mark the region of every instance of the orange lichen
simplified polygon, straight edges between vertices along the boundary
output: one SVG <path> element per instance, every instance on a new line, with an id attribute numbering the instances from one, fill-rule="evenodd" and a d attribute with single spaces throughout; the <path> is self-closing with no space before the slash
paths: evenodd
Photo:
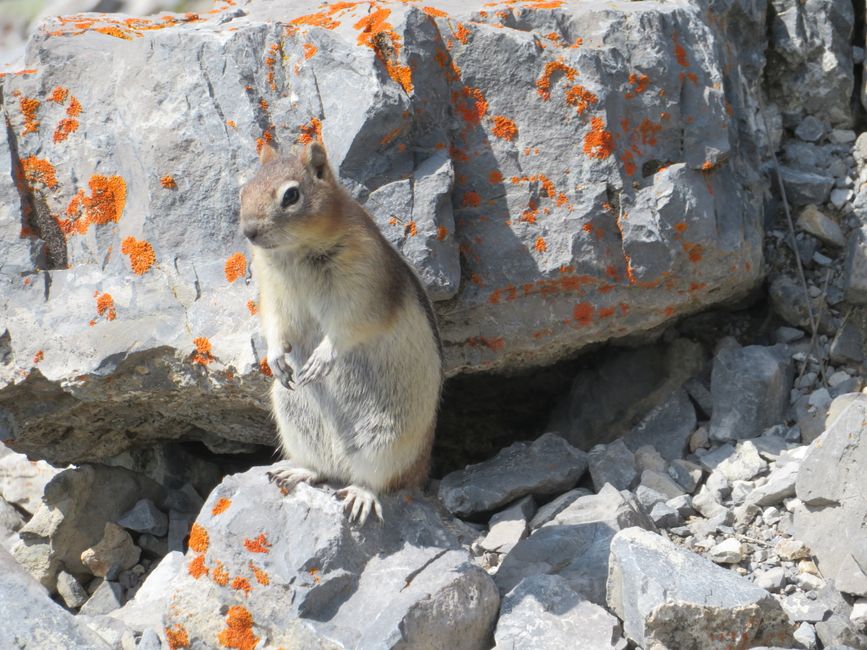
<path id="1" fill-rule="evenodd" d="M 71 199 L 66 209 L 67 220 L 58 220 L 59 225 L 65 234 L 69 235 L 74 232 L 80 234 L 86 233 L 91 224 L 102 225 L 112 222 L 118 222 L 125 206 L 126 192 L 126 186 L 122 177 L 118 176 L 107 177 L 100 175 L 93 175 L 89 181 L 91 196 L 86 196 L 83 190 L 79 190 Z M 146 263 L 148 259 L 147 250 L 126 247 L 132 251 L 142 253 L 143 257 L 139 259 L 138 268 L 143 269 L 140 274 L 146 271 L 151 265 Z M 151 257 L 154 252 L 150 249 Z"/>
<path id="2" fill-rule="evenodd" d="M 700 244 L 690 243 L 683 243 L 683 249 L 687 252 L 689 260 L 694 263 L 697 263 L 701 261 L 703 256 L 703 248 Z"/>
<path id="3" fill-rule="evenodd" d="M 714 163 L 710 161 L 705 161 L 701 166 L 701 170 L 706 172 L 712 170 L 714 167 Z"/>
<path id="4" fill-rule="evenodd" d="M 299 136 L 298 141 L 302 144 L 310 144 L 314 139 L 319 142 L 322 142 L 322 131 L 321 121 L 317 118 L 313 117 L 308 124 L 299 126 L 301 134 Z"/>
<path id="5" fill-rule="evenodd" d="M 34 156 L 30 156 L 20 160 L 21 167 L 26 181 L 31 187 L 37 182 L 41 183 L 51 190 L 58 185 L 55 168 L 46 160 L 38 158 Z"/>
<path id="6" fill-rule="evenodd" d="M 198 579 L 208 573 L 208 570 L 205 564 L 205 557 L 202 553 L 194 557 L 188 564 L 187 568 L 188 572 L 193 578 Z"/>
<path id="7" fill-rule="evenodd" d="M 121 253 L 129 256 L 131 268 L 134 274 L 138 275 L 142 275 L 148 271 L 156 261 L 156 257 L 153 248 L 149 242 L 142 240 L 138 240 L 131 236 L 124 239 L 121 246 Z"/>
<path id="8" fill-rule="evenodd" d="M 261 152 L 265 145 L 270 143 L 273 138 L 269 128 L 263 131 L 262 137 L 256 138 L 256 148 L 257 154 L 261 154 Z"/>
<path id="9" fill-rule="evenodd" d="M 678 40 L 678 36 L 676 34 L 672 37 L 675 45 L 675 54 L 677 63 L 683 67 L 689 67 L 689 63 L 685 49 L 681 45 Z"/>
<path id="10" fill-rule="evenodd" d="M 177 185 L 172 175 L 165 175 L 160 178 L 160 183 L 163 188 L 170 189 L 177 189 Z"/>
<path id="11" fill-rule="evenodd" d="M 449 15 L 444 11 L 433 7 L 425 6 L 427 7 L 422 7 L 422 11 L 429 16 L 434 17 L 446 17 Z"/>
<path id="12" fill-rule="evenodd" d="M 627 175 L 631 176 L 635 174 L 637 168 L 635 163 L 633 153 L 628 150 L 623 152 L 623 153 L 620 157 L 624 165 L 624 170 Z"/>
<path id="13" fill-rule="evenodd" d="M 458 23 L 456 31 L 454 33 L 455 38 L 463 44 L 466 45 L 468 42 L 470 32 L 463 23 Z"/>
<path id="14" fill-rule="evenodd" d="M 557 72 L 563 73 L 568 80 L 572 81 L 577 73 L 575 69 L 567 65 L 562 60 L 555 60 L 546 63 L 542 74 L 536 82 L 537 92 L 545 101 L 549 100 L 551 95 L 552 76 Z"/>
<path id="15" fill-rule="evenodd" d="M 262 374 L 268 377 L 272 377 L 273 373 L 267 361 L 268 360 L 264 358 L 259 361 L 259 369 Z"/>
<path id="16" fill-rule="evenodd" d="M 270 584 L 270 579 L 267 573 L 262 569 L 256 566 L 251 559 L 248 564 L 251 571 L 252 571 L 257 582 L 262 585 L 266 585 Z"/>
<path id="17" fill-rule="evenodd" d="M 252 591 L 252 587 L 247 579 L 240 576 L 236 576 L 232 581 L 231 585 L 232 589 L 242 591 L 248 595 Z"/>
<path id="18" fill-rule="evenodd" d="M 607 307 L 605 308 L 600 308 L 598 312 L 599 318 L 602 319 L 608 318 L 614 315 L 616 309 L 612 307 Z"/>
<path id="19" fill-rule="evenodd" d="M 566 93 L 566 102 L 576 107 L 578 114 L 583 114 L 590 105 L 598 103 L 598 97 L 593 93 L 580 85 L 576 85 L 569 88 Z"/>
<path id="20" fill-rule="evenodd" d="M 405 232 L 410 236 L 415 237 L 417 234 L 417 225 L 414 220 L 410 220 L 405 227 Z"/>
<path id="21" fill-rule="evenodd" d="M 188 634 L 183 625 L 179 624 L 175 624 L 174 626 L 164 628 L 164 632 L 169 646 L 169 650 L 180 650 L 185 648 L 189 648 L 190 644 Z"/>
<path id="22" fill-rule="evenodd" d="M 228 126 L 232 128 L 235 129 L 237 128 L 236 122 L 233 120 L 226 120 L 227 127 Z"/>
<path id="23" fill-rule="evenodd" d="M 264 533 L 260 533 L 259 536 L 254 539 L 245 538 L 244 545 L 247 550 L 254 553 L 269 553 L 269 549 L 271 545 L 268 541 Z"/>
<path id="24" fill-rule="evenodd" d="M 251 315 L 256 315 L 258 309 L 256 304 L 254 300 L 249 300 L 246 302 L 246 306 L 248 310 Z"/>
<path id="25" fill-rule="evenodd" d="M 197 337 L 192 340 L 196 350 L 192 356 L 192 362 L 202 365 L 206 365 L 215 359 L 211 354 L 212 346 L 211 342 L 205 337 Z"/>
<path id="26" fill-rule="evenodd" d="M 437 231 L 437 235 L 436 239 L 441 241 L 445 239 L 448 235 L 448 229 L 444 226 L 438 226 Z"/>
<path id="27" fill-rule="evenodd" d="M 209 546 L 209 537 L 207 531 L 202 526 L 197 523 L 194 523 L 191 528 L 189 536 L 189 548 L 198 553 L 205 553 Z M 208 344 L 208 349 L 210 348 L 210 344 Z"/>
<path id="28" fill-rule="evenodd" d="M 76 117 L 81 114 L 83 110 L 79 101 L 76 97 L 73 96 L 70 101 L 69 105 L 67 108 L 66 113 L 71 117 Z"/>
<path id="29" fill-rule="evenodd" d="M 302 47 L 304 51 L 303 56 L 304 60 L 308 60 L 314 56 L 318 50 L 318 49 L 314 44 L 310 43 L 304 43 Z"/>
<path id="30" fill-rule="evenodd" d="M 58 123 L 53 136 L 53 142 L 58 143 L 63 141 L 72 133 L 76 131 L 79 125 L 78 119 L 70 118 L 63 118 Z"/>
<path id="31" fill-rule="evenodd" d="M 226 628 L 218 634 L 218 641 L 224 647 L 240 650 L 254 650 L 260 639 L 253 633 L 254 622 L 251 614 L 244 606 L 236 605 L 229 608 L 226 619 Z"/>
<path id="32" fill-rule="evenodd" d="M 605 127 L 604 121 L 601 118 L 595 117 L 591 119 L 591 130 L 585 135 L 583 146 L 584 153 L 590 157 L 602 160 L 610 156 L 614 147 L 614 140 L 612 135 Z"/>
<path id="33" fill-rule="evenodd" d="M 52 91 L 48 98 L 48 100 L 58 104 L 62 104 L 66 102 L 69 93 L 68 89 L 60 86 L 56 86 Z"/>
<path id="34" fill-rule="evenodd" d="M 639 124 L 637 128 L 643 144 L 652 145 L 656 145 L 657 142 L 656 137 L 659 132 L 662 128 L 662 126 L 646 118 Z"/>
<path id="35" fill-rule="evenodd" d="M 34 354 L 33 361 L 33 365 L 38 364 L 44 360 L 44 352 L 43 350 L 39 350 Z"/>
<path id="36" fill-rule="evenodd" d="M 354 24 L 354 28 L 362 30 L 357 39 L 358 45 L 366 45 L 371 46 L 378 34 L 389 31 L 393 29 L 392 25 L 386 22 L 391 13 L 391 9 L 385 8 L 381 8 L 367 14 Z"/>
<path id="37" fill-rule="evenodd" d="M 511 141 L 517 136 L 518 130 L 514 121 L 504 116 L 492 116 L 492 120 L 494 124 L 492 131 L 493 135 L 499 138 Z"/>
<path id="38" fill-rule="evenodd" d="M 231 505 L 231 500 L 227 498 L 222 497 L 217 500 L 211 511 L 211 515 L 215 516 L 219 515 L 226 511 Z"/>
<path id="39" fill-rule="evenodd" d="M 112 321 L 116 319 L 116 312 L 113 299 L 111 295 L 107 293 L 97 294 L 96 299 L 97 312 L 99 316 L 104 316 L 107 320 Z"/>
<path id="40" fill-rule="evenodd" d="M 576 322 L 583 326 L 590 325 L 592 322 L 594 309 L 592 305 L 586 302 L 583 302 L 576 305 L 573 309 L 573 316 Z"/>
<path id="41" fill-rule="evenodd" d="M 41 104 L 39 100 L 33 98 L 29 98 L 21 96 L 19 100 L 20 109 L 24 117 L 24 128 L 21 133 L 22 136 L 31 133 L 37 132 L 40 122 L 36 120 L 37 112 Z"/>
<path id="42" fill-rule="evenodd" d="M 239 278 L 245 277 L 247 270 L 247 260 L 243 253 L 239 252 L 236 252 L 227 259 L 224 266 L 224 272 L 226 279 L 230 284 L 235 282 Z"/>
<path id="43" fill-rule="evenodd" d="M 462 204 L 465 207 L 475 207 L 479 206 L 481 202 L 481 198 L 477 192 L 471 191 L 463 193 Z"/>
<path id="44" fill-rule="evenodd" d="M 489 182 L 494 185 L 501 183 L 503 179 L 503 174 L 498 170 L 493 170 L 489 173 L 488 178 Z"/>
<path id="45" fill-rule="evenodd" d="M 456 109 L 467 123 L 472 124 L 478 124 L 487 113 L 488 109 L 488 103 L 480 89 L 469 87 L 464 87 L 461 93 L 465 99 L 464 101 L 458 101 L 461 96 L 457 93 L 453 93 L 453 98 L 456 104 Z"/>
<path id="46" fill-rule="evenodd" d="M 547 245 L 543 237 L 539 236 L 535 239 L 534 248 L 538 253 L 543 253 L 547 251 Z"/>
<path id="47" fill-rule="evenodd" d="M 229 583 L 229 574 L 223 565 L 222 562 L 218 561 L 215 567 L 211 571 L 211 578 L 216 585 L 225 586 Z"/>
<path id="48" fill-rule="evenodd" d="M 628 76 L 629 84 L 634 87 L 625 93 L 626 99 L 631 99 L 646 91 L 650 81 L 648 76 L 644 74 L 640 74 L 630 73 L 629 78 Z"/>

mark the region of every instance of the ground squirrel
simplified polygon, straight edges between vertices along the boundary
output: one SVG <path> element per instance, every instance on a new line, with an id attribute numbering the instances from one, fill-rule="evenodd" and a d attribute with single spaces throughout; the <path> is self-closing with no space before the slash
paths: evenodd
<path id="1" fill-rule="evenodd" d="M 268 145 L 261 150 L 259 171 L 241 190 L 241 226 L 253 246 L 253 274 L 259 286 L 261 321 L 268 348 L 267 361 L 273 373 L 272 404 L 283 451 L 298 466 L 272 473 L 272 480 L 290 490 L 300 482 L 342 481 L 349 485 L 338 492 L 351 519 L 363 524 L 371 511 L 383 517 L 377 494 L 400 488 L 417 487 L 426 480 L 442 380 L 442 348 L 431 303 L 413 270 L 386 240 L 365 210 L 339 185 L 321 144 L 311 143 L 295 155 L 281 156 Z M 301 368 L 293 380 L 293 368 Z"/>

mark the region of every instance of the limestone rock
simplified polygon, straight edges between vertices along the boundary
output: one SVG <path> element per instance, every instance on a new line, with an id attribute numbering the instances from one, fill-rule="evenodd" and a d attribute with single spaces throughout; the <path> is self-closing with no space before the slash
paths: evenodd
<path id="1" fill-rule="evenodd" d="M 625 444 L 634 451 L 645 445 L 652 445 L 667 460 L 682 459 L 688 448 L 689 438 L 695 430 L 697 421 L 694 407 L 687 393 L 682 387 L 675 391 L 663 402 L 649 412 L 640 423 L 624 436 Z"/>
<path id="2" fill-rule="evenodd" d="M 691 377 L 700 371 L 704 362 L 704 355 L 700 345 L 680 337 L 667 345 L 659 343 L 631 349 L 614 349 L 596 367 L 580 371 L 573 381 L 568 395 L 557 407 L 549 423 L 549 429 L 561 432 L 573 445 L 588 450 L 597 444 L 613 442 L 627 433 L 644 417 Z"/>
<path id="3" fill-rule="evenodd" d="M 791 360 L 780 347 L 747 346 L 743 348 L 726 347 L 719 351 L 714 361 L 712 377 L 713 413 L 710 425 L 710 438 L 719 441 L 724 441 L 755 437 L 771 426 L 783 420 L 793 379 L 793 369 Z"/>
<path id="4" fill-rule="evenodd" d="M 770 96 L 784 112 L 797 113 L 805 111 L 809 114 L 827 117 L 834 126 L 850 126 L 852 122 L 850 102 L 854 84 L 851 40 L 854 18 L 852 6 L 832 0 L 812 0 L 806 4 L 794 0 L 771 0 L 769 4 L 769 45 L 766 71 Z"/>
<path id="5" fill-rule="evenodd" d="M 426 499 L 401 494 L 381 497 L 384 515 L 382 525 L 372 521 L 357 529 L 349 525 L 332 488 L 300 485 L 286 497 L 265 476 L 271 467 L 256 467 L 244 473 L 229 476 L 210 494 L 190 536 L 190 549 L 180 573 L 167 593 L 166 628 L 185 630 L 192 644 L 207 645 L 235 630 L 270 647 L 410 647 L 479 648 L 489 636 L 500 604 L 492 579 L 474 563 L 450 531 L 434 504 Z"/>
<path id="6" fill-rule="evenodd" d="M 619 621 L 601 607 L 586 600 L 570 586 L 564 578 L 556 575 L 536 575 L 525 578 L 503 598 L 499 617 L 494 636 L 497 650 L 517 650 L 521 648 L 561 648 L 572 647 L 590 650 L 626 650 L 626 641 L 622 637 Z"/>
<path id="7" fill-rule="evenodd" d="M 385 233 L 411 260 L 436 298 L 448 373 L 515 368 L 552 362 L 590 344 L 645 331 L 753 288 L 762 276 L 763 202 L 753 200 L 767 185 L 759 170 L 764 133 L 755 123 L 765 26 L 764 9 L 733 5 L 710 14 L 694 4 L 568 2 L 558 7 L 523 8 L 505 21 L 482 3 L 433 2 L 431 12 L 411 3 L 383 6 L 382 37 L 371 37 L 367 5 L 322 5 L 318 0 L 236 1 L 206 13 L 137 20 L 102 15 L 43 23 L 26 48 L 26 74 L 3 76 L 3 111 L 10 127 L 0 135 L 1 310 L 11 361 L 1 380 L 2 435 L 21 451 L 60 462 L 95 461 L 168 438 L 199 440 L 212 447 L 273 443 L 265 400 L 267 380 L 258 369 L 265 350 L 247 303 L 256 300 L 256 278 L 249 275 L 248 250 L 237 228 L 238 185 L 256 166 L 256 138 L 288 147 L 321 137 L 342 183 L 370 209 Z M 18 98 L 41 102 L 31 120 Z M 20 190 L 13 181 L 22 164 L 27 168 Z M 23 205 L 32 216 L 22 227 Z"/>
<path id="8" fill-rule="evenodd" d="M 786 191 L 787 198 L 793 206 L 800 206 L 823 203 L 827 200 L 834 185 L 833 177 L 783 166 L 778 169 Z"/>
<path id="9" fill-rule="evenodd" d="M 160 511 L 152 501 L 148 499 L 142 499 L 135 504 L 132 509 L 123 515 L 117 520 L 117 524 L 124 528 L 138 532 L 151 534 L 158 537 L 164 536 L 167 532 L 168 528 L 168 517 L 161 511 Z"/>
<path id="10" fill-rule="evenodd" d="M 489 532 L 479 544 L 482 548 L 488 551 L 502 553 L 507 553 L 522 539 L 528 534 L 528 522 L 535 511 L 535 505 L 532 497 L 528 496 L 521 499 L 516 503 L 492 516 L 489 522 Z"/>
<path id="11" fill-rule="evenodd" d="M 52 600 L 46 592 L 4 549 L 0 548 L 0 573 L 4 577 L 0 582 L 0 619 L 3 623 L 0 627 L 0 647 L 39 650 L 43 648 L 86 648 L 96 650 L 108 650 L 109 646 L 97 635 Z"/>
<path id="12" fill-rule="evenodd" d="M 557 494 L 575 486 L 588 466 L 587 454 L 573 447 L 561 437 L 552 433 L 547 433 L 531 443 L 516 443 L 502 450 L 493 458 L 451 473 L 442 478 L 439 488 L 439 498 L 450 512 L 459 516 L 468 516 L 494 509 L 526 494 L 543 495 Z"/>
<path id="13" fill-rule="evenodd" d="M 731 646 L 730 633 L 735 633 L 737 642 L 747 647 L 763 645 L 786 646 L 791 640 L 791 630 L 786 616 L 779 604 L 768 592 L 755 586 L 745 579 L 673 544 L 659 535 L 635 527 L 618 532 L 612 540 L 608 582 L 608 605 L 623 622 L 625 635 L 639 646 L 649 648 L 657 647 L 720 650 Z"/>
<path id="14" fill-rule="evenodd" d="M 832 581 L 840 591 L 860 596 L 867 596 L 867 545 L 863 544 L 867 536 L 867 501 L 862 497 L 867 491 L 867 474 L 863 471 L 867 464 L 867 401 L 860 399 L 852 402 L 830 425 L 827 431 L 811 444 L 801 465 L 796 484 L 796 494 L 805 506 L 795 511 L 795 529 L 797 537 L 809 546 L 824 577 Z"/>
<path id="15" fill-rule="evenodd" d="M 74 574 L 87 573 L 87 569 L 81 560 L 82 552 L 98 543 L 105 533 L 106 524 L 117 519 L 143 497 L 160 502 L 165 497 L 163 488 L 150 480 L 124 469 L 92 465 L 83 465 L 60 472 L 46 485 L 43 503 L 32 518 L 21 530 L 20 535 L 29 544 L 50 544 L 49 558 L 54 571 L 63 568 Z"/>
<path id="16" fill-rule="evenodd" d="M 633 453 L 621 438 L 607 445 L 598 445 L 591 449 L 588 455 L 589 471 L 594 487 L 598 492 L 607 482 L 619 490 L 630 489 L 638 477 L 635 467 L 635 459 Z"/>
<path id="17" fill-rule="evenodd" d="M 799 213 L 797 224 L 801 229 L 828 244 L 837 247 L 844 247 L 846 240 L 838 223 L 833 220 L 822 212 L 814 205 L 808 205 Z"/>
<path id="18" fill-rule="evenodd" d="M 96 616 L 106 614 L 119 608 L 123 605 L 123 588 L 119 583 L 108 580 L 103 580 L 84 605 L 80 608 L 80 613 L 89 616 Z"/>
<path id="19" fill-rule="evenodd" d="M 17 533 L 24 524 L 24 518 L 21 513 L 0 496 L 0 546 L 9 551 L 19 539 Z"/>
<path id="20" fill-rule="evenodd" d="M 579 498 L 549 522 L 518 543 L 502 562 L 494 578 L 502 594 L 506 594 L 524 578 L 538 574 L 559 575 L 566 579 L 571 588 L 596 604 L 604 604 L 610 542 L 617 530 L 638 525 L 655 531 L 655 526 L 629 492 L 619 492 L 608 484 L 598 494 Z"/>
<path id="21" fill-rule="evenodd" d="M 38 508 L 41 502 L 45 486 L 60 470 L 53 467 L 44 461 L 30 461 L 26 456 L 14 452 L 4 445 L 0 443 L 0 496 L 8 502 L 21 508 L 32 515 Z"/>
<path id="22" fill-rule="evenodd" d="M 867 225 L 849 234 L 849 244 L 846 250 L 845 272 L 844 279 L 845 298 L 848 302 L 859 305 L 867 304 Z"/>
<path id="23" fill-rule="evenodd" d="M 57 577 L 57 592 L 63 600 L 67 607 L 74 609 L 81 607 L 87 601 L 88 597 L 87 593 L 79 581 L 72 575 L 64 571 L 60 571 Z"/>
<path id="24" fill-rule="evenodd" d="M 84 550 L 81 554 L 81 561 L 94 576 L 101 577 L 111 576 L 121 570 L 130 568 L 136 564 L 140 558 L 141 550 L 133 542 L 132 538 L 128 532 L 117 525 L 110 522 L 105 524 L 104 534 L 101 540 L 92 547 Z"/>

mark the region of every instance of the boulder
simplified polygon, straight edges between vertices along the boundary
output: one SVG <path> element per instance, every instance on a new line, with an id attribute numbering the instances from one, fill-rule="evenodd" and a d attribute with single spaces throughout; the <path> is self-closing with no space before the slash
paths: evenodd
<path id="1" fill-rule="evenodd" d="M 0 647 L 38 650 L 44 648 L 86 648 L 96 650 L 108 650 L 109 646 L 96 634 L 51 599 L 45 589 L 36 582 L 4 549 L 0 548 L 0 572 L 4 578 L 0 582 L 0 619 L 3 623 L 0 627 Z"/>
<path id="2" fill-rule="evenodd" d="M 115 521 L 143 497 L 159 502 L 166 498 L 164 489 L 151 480 L 124 469 L 92 465 L 84 465 L 62 471 L 46 485 L 43 502 L 33 517 L 21 530 L 22 543 L 12 551 L 16 558 L 23 558 L 26 551 L 47 546 L 47 574 L 51 578 L 45 584 L 51 588 L 56 571 L 64 569 L 73 574 L 88 573 L 88 569 L 82 562 L 81 556 L 84 551 L 98 543 L 103 537 L 107 523 Z"/>
<path id="3" fill-rule="evenodd" d="M 791 626 L 782 608 L 770 593 L 754 585 L 744 578 L 674 544 L 661 536 L 639 528 L 631 528 L 618 532 L 612 540 L 608 580 L 608 606 L 623 621 L 625 635 L 638 646 L 648 648 L 676 648 L 684 650 L 722 650 L 733 647 L 749 647 L 768 645 L 785 647 L 792 642 Z"/>
<path id="4" fill-rule="evenodd" d="M 689 439 L 696 428 L 697 420 L 695 410 L 687 393 L 682 387 L 673 392 L 660 404 L 655 407 L 631 430 L 624 437 L 624 441 L 628 447 L 634 451 L 645 445 L 651 445 L 667 460 L 681 459 L 687 452 Z"/>
<path id="5" fill-rule="evenodd" d="M 500 601 L 492 579 L 474 563 L 432 501 L 405 493 L 381 497 L 384 523 L 369 521 L 361 528 L 351 527 L 332 488 L 300 485 L 286 497 L 265 475 L 277 466 L 254 468 L 244 473 L 228 476 L 210 495 L 191 532 L 187 559 L 166 594 L 165 628 L 186 635 L 193 646 L 226 646 L 245 638 L 249 648 L 260 642 L 269 647 L 287 647 L 479 648 L 489 639 Z"/>
<path id="6" fill-rule="evenodd" d="M 495 650 L 517 650 L 521 648 L 563 648 L 572 647 L 584 650 L 625 650 L 626 642 L 622 635 L 619 621 L 603 608 L 584 599 L 581 594 L 573 590 L 565 579 L 556 575 L 536 575 L 525 578 L 503 598 L 494 637 L 496 643 Z"/>
<path id="7" fill-rule="evenodd" d="M 25 455 L 16 453 L 0 442 L 0 496 L 9 503 L 19 507 L 30 514 L 34 514 L 41 503 L 45 485 L 61 470 L 53 467 L 44 461 L 31 461 Z"/>
<path id="8" fill-rule="evenodd" d="M 736 3 L 708 14 L 700 5 L 663 2 L 534 4 L 497 14 L 481 2 L 378 5 L 336 3 L 238 0 L 206 12 L 141 18 L 102 14 L 47 20 L 28 42 L 22 71 L 2 77 L 3 114 L 9 126 L 0 135 L 0 339 L 8 361 L 0 370 L 0 435 L 19 451 L 60 463 L 103 460 L 135 446 L 173 439 L 200 440 L 216 451 L 274 442 L 260 362 L 266 354 L 256 321 L 257 286 L 238 224 L 238 186 L 256 167 L 257 142 L 289 147 L 321 138 L 342 184 L 370 210 L 386 237 L 412 261 L 437 304 L 448 373 L 513 369 L 557 361 L 588 345 L 651 330 L 755 287 L 762 277 L 763 202 L 754 200 L 767 185 L 759 170 L 763 133 L 753 120 L 760 95 L 764 10 Z"/>
<path id="9" fill-rule="evenodd" d="M 598 492 L 606 484 L 610 484 L 618 490 L 630 489 L 639 477 L 635 467 L 635 458 L 633 453 L 621 438 L 607 445 L 598 445 L 592 448 L 588 454 L 589 466 L 589 471 L 594 487 Z"/>
<path id="10" fill-rule="evenodd" d="M 587 453 L 573 447 L 557 434 L 547 433 L 531 443 L 516 443 L 502 450 L 492 458 L 446 475 L 439 484 L 439 497 L 445 507 L 455 515 L 466 517 L 495 509 L 527 494 L 540 495 L 555 495 L 574 487 L 588 467 Z"/>
<path id="11" fill-rule="evenodd" d="M 809 546 L 824 577 L 832 582 L 840 591 L 859 596 L 867 596 L 867 522 L 867 501 L 863 498 L 867 491 L 867 429 L 867 398 L 862 396 L 851 403 L 810 446 L 802 462 L 795 487 L 797 496 L 804 504 L 795 511 L 795 535 Z"/>
<path id="12" fill-rule="evenodd" d="M 853 5 L 832 0 L 810 0 L 805 3 L 794 0 L 771 0 L 768 4 L 769 16 L 768 46 L 766 71 L 769 95 L 784 113 L 799 114 L 804 112 L 829 119 L 833 126 L 850 126 L 852 122 L 851 101 L 854 79 L 851 39 L 854 20 Z"/>
<path id="13" fill-rule="evenodd" d="M 710 438 L 717 441 L 728 441 L 756 437 L 769 427 L 783 420 L 793 380 L 793 364 L 783 346 L 766 347 L 753 345 L 745 347 L 726 346 L 719 351 L 714 360 L 712 375 L 713 412 L 710 424 Z"/>
<path id="14" fill-rule="evenodd" d="M 524 578 L 538 574 L 559 575 L 567 581 L 571 588 L 592 602 L 601 605 L 605 603 L 605 585 L 611 539 L 618 530 L 636 525 L 655 531 L 655 526 L 643 509 L 629 492 L 619 492 L 610 485 L 605 485 L 598 494 L 579 498 L 550 521 L 519 542 L 503 560 L 494 578 L 502 594 L 508 593 Z"/>

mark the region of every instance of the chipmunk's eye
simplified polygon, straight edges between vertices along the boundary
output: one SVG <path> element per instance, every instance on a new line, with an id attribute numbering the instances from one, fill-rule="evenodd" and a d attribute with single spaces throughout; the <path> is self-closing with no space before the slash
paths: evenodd
<path id="1" fill-rule="evenodd" d="M 297 187 L 289 187 L 284 193 L 281 202 L 281 207 L 286 208 L 291 205 L 296 204 L 300 197 L 300 194 Z"/>

